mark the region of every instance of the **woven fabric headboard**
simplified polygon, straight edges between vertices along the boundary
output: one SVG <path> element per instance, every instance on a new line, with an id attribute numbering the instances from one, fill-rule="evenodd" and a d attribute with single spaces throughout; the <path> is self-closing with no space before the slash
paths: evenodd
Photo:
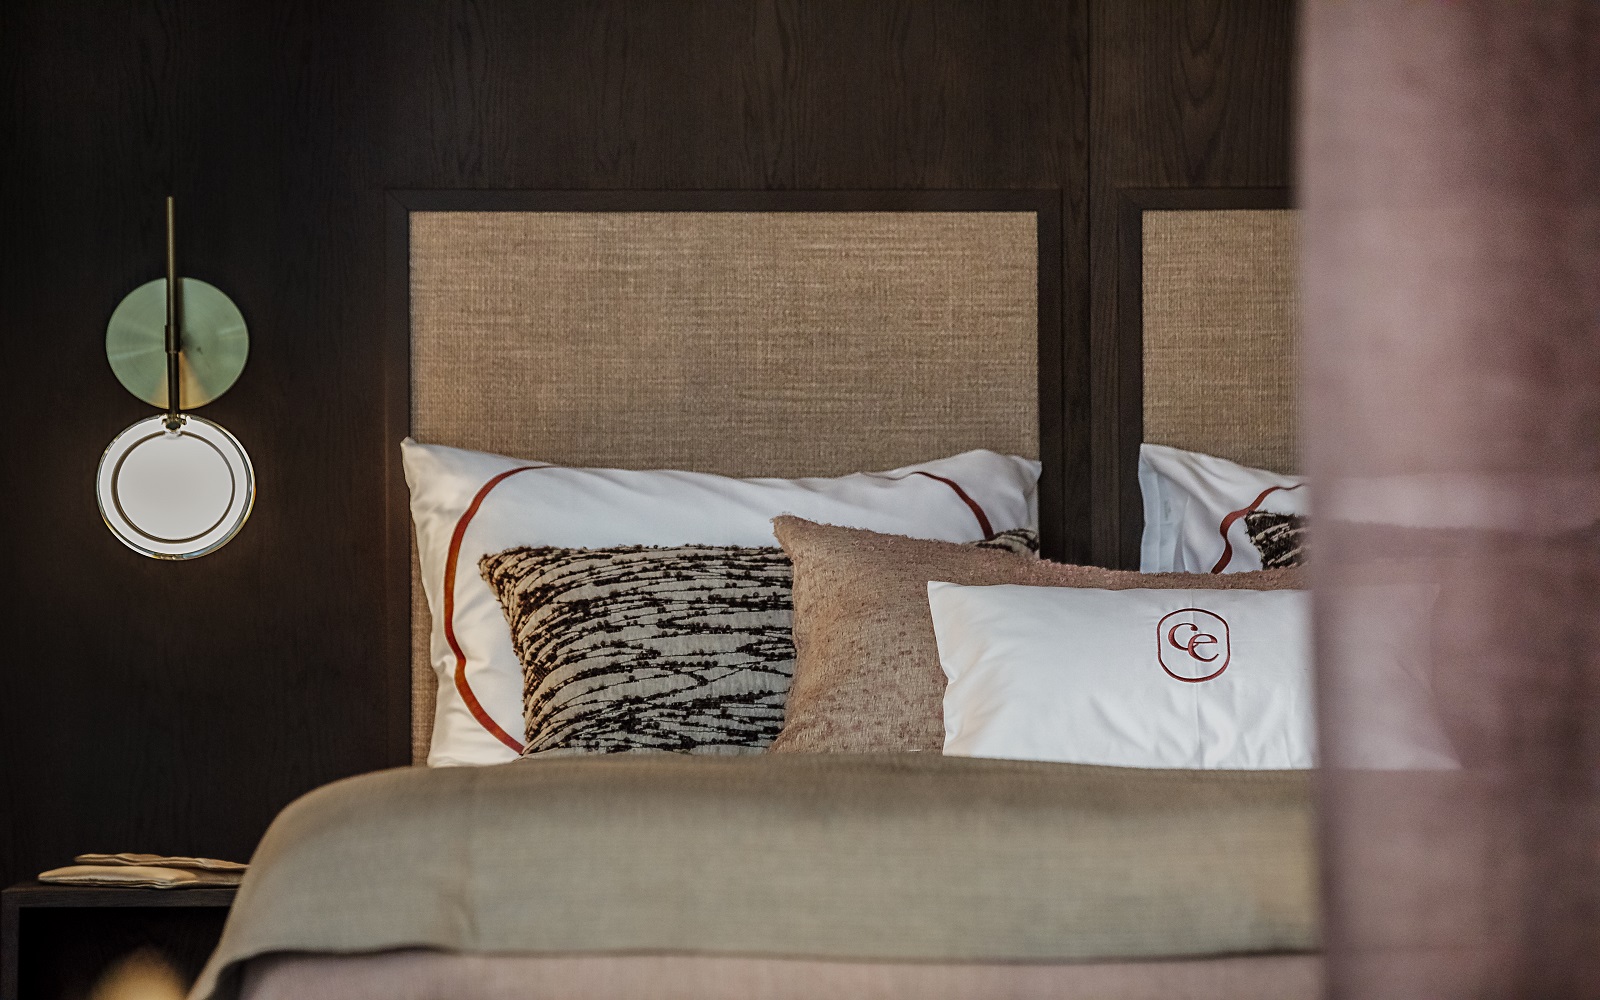
<path id="1" fill-rule="evenodd" d="M 1298 376 L 1296 337 L 1298 306 L 1296 283 L 1298 225 L 1295 211 L 1287 209 L 1237 209 L 1229 210 L 1153 210 L 1142 213 L 1142 299 L 1143 423 L 1145 441 L 1215 454 L 1249 465 L 1288 473 L 1298 469 L 1296 399 Z"/>
<path id="2" fill-rule="evenodd" d="M 1298 217 L 1286 188 L 1135 189 L 1119 190 L 1115 323 L 1091 332 L 1114 362 L 1096 397 L 1096 480 L 1093 512 L 1098 554 L 1115 565 L 1138 566 L 1143 512 L 1136 470 L 1140 443 L 1151 442 L 1217 455 L 1251 466 L 1292 473 L 1299 468 L 1297 437 Z"/>
<path id="3" fill-rule="evenodd" d="M 1036 457 L 1039 453 L 1040 214 L 1030 211 L 436 211 L 409 211 L 410 430 L 420 440 L 572 465 L 692 469 L 738 475 L 821 475 L 892 467 L 979 447 Z M 412 558 L 413 754 L 423 760 L 431 731 L 435 680 L 427 652 L 430 619 Z"/>

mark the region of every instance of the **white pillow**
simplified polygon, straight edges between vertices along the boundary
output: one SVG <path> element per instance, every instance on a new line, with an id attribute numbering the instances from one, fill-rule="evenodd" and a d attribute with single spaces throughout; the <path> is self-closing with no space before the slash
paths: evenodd
<path id="1" fill-rule="evenodd" d="M 1218 457 L 1147 443 L 1141 445 L 1138 472 L 1144 511 L 1144 526 L 1141 541 L 1140 568 L 1141 572 L 1242 572 L 1262 569 L 1260 554 L 1249 537 L 1243 514 L 1258 510 L 1301 515 L 1307 511 L 1306 479 L 1250 468 Z"/>
<path id="2" fill-rule="evenodd" d="M 941 664 L 948 680 L 944 703 L 946 754 L 1154 768 L 1217 769 L 1300 769 L 1314 766 L 1314 723 L 1307 592 L 1299 591 L 1110 590 L 1009 585 L 971 588 L 933 581 L 928 590 Z"/>
<path id="3" fill-rule="evenodd" d="M 517 546 L 717 545 L 776 546 L 770 520 L 781 513 L 844 526 L 957 542 L 978 540 L 987 534 L 1035 524 L 1039 462 L 980 450 L 887 472 L 807 479 L 739 479 L 683 471 L 634 471 L 568 468 L 441 446 L 422 445 L 408 439 L 401 444 L 424 585 L 433 619 L 431 657 L 440 682 L 429 761 L 431 765 L 498 763 L 516 759 L 523 735 L 523 675 L 500 604 L 477 570 L 481 556 Z M 446 572 L 453 574 L 453 585 L 446 594 Z M 447 595 L 452 603 L 447 621 L 444 605 Z"/>

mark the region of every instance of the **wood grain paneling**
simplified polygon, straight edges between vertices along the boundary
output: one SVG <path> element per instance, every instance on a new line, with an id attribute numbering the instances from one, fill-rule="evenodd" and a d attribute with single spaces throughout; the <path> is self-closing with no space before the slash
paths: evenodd
<path id="1" fill-rule="evenodd" d="M 0 194 L 9 252 L 0 273 L 0 329 L 7 386 L 0 396 L 0 509 L 12 582 L 0 621 L 9 640 L 0 715 L 0 883 L 13 881 L 86 850 L 139 850 L 245 858 L 276 811 L 298 794 L 336 777 L 407 762 L 406 649 L 383 615 L 384 489 L 396 442 L 384 422 L 385 192 L 393 189 L 672 190 L 1059 189 L 1062 336 L 1049 345 L 1061 428 L 1095 428 L 1041 448 L 1065 456 L 1045 489 L 1088 476 L 1109 487 L 1126 471 L 1103 415 L 1115 320 L 1115 190 L 1130 187 L 1285 184 L 1291 11 L 1289 2 L 1124 3 L 1119 0 L 682 0 L 469 0 L 207 3 L 197 0 L 12 0 L 0 6 L 0 82 L 5 88 Z M 239 436 L 256 462 L 261 497 L 249 524 L 227 548 L 189 564 L 153 563 L 124 550 L 101 525 L 91 492 L 96 461 L 115 432 L 151 411 L 121 389 L 104 361 L 103 324 L 123 293 L 160 272 L 161 197 L 177 195 L 183 270 L 227 290 L 252 326 L 251 361 L 237 387 L 204 411 Z M 1064 557 L 1116 559 L 1120 521 L 1079 501 L 1060 510 Z"/>
<path id="2" fill-rule="evenodd" d="M 0 864 L 6 882 L 64 862 L 78 851 L 131 849 L 245 859 L 279 807 L 316 784 L 406 759 L 405 690 L 383 669 L 381 604 L 381 387 L 371 373 L 381 336 L 381 247 L 381 188 L 372 147 L 376 53 L 365 35 L 340 29 L 317 4 L 9 3 L 3 35 L 21 67 L 7 106 L 8 139 L 23 179 L 0 184 L 12 246 L 28 245 L 0 273 L 7 374 L 27 372 L 25 389 L 3 393 L 6 558 L 16 581 L 3 612 L 11 647 L 0 705 L 0 782 L 5 782 Z M 94 468 L 111 434 L 153 411 L 121 389 L 104 360 L 104 323 L 123 293 L 161 272 L 162 195 L 177 196 L 181 267 L 231 294 L 252 328 L 251 360 L 237 386 L 203 412 L 235 433 L 251 454 L 258 474 L 258 502 L 244 532 L 217 553 L 185 564 L 146 560 L 121 547 L 99 522 L 93 491 Z"/>

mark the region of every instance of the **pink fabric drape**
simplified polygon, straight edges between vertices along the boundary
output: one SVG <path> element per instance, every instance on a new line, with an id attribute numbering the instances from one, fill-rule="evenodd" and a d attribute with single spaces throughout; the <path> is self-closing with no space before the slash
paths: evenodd
<path id="1" fill-rule="evenodd" d="M 1600 534 L 1592 527 L 1600 516 L 1600 4 L 1592 0 L 1307 0 L 1303 20 L 1300 198 L 1303 208 L 1307 459 L 1317 487 L 1313 554 L 1323 762 L 1321 797 L 1331 995 L 1342 998 L 1600 997 Z M 1462 761 L 1462 769 L 1407 774 L 1345 768 L 1358 746 L 1439 723 Z M 1370 664 L 1399 654 L 1428 693 L 1411 699 L 1383 690 Z"/>

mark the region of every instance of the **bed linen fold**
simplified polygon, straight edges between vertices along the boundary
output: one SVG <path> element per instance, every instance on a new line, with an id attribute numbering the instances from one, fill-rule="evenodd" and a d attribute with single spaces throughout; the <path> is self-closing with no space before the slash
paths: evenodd
<path id="1" fill-rule="evenodd" d="M 816 1000 L 823 997 L 856 1000 L 1323 1000 L 1320 954 L 1287 954 L 1072 963 L 972 963 L 884 962 L 690 955 L 484 955 L 422 950 L 405 950 L 355 956 L 274 954 L 248 963 L 240 1000 Z"/>
<path id="2" fill-rule="evenodd" d="M 191 996 L 236 998 L 242 962 L 282 952 L 349 954 L 413 948 L 489 954 L 711 954 L 869 961 L 1054 962 L 1311 951 L 1318 945 L 1309 779 L 1301 772 L 1187 772 L 974 759 L 912 753 L 698 757 L 662 754 L 545 758 L 486 768 L 396 769 L 340 781 L 305 795 L 280 813 L 258 848 L 223 936 Z"/>

